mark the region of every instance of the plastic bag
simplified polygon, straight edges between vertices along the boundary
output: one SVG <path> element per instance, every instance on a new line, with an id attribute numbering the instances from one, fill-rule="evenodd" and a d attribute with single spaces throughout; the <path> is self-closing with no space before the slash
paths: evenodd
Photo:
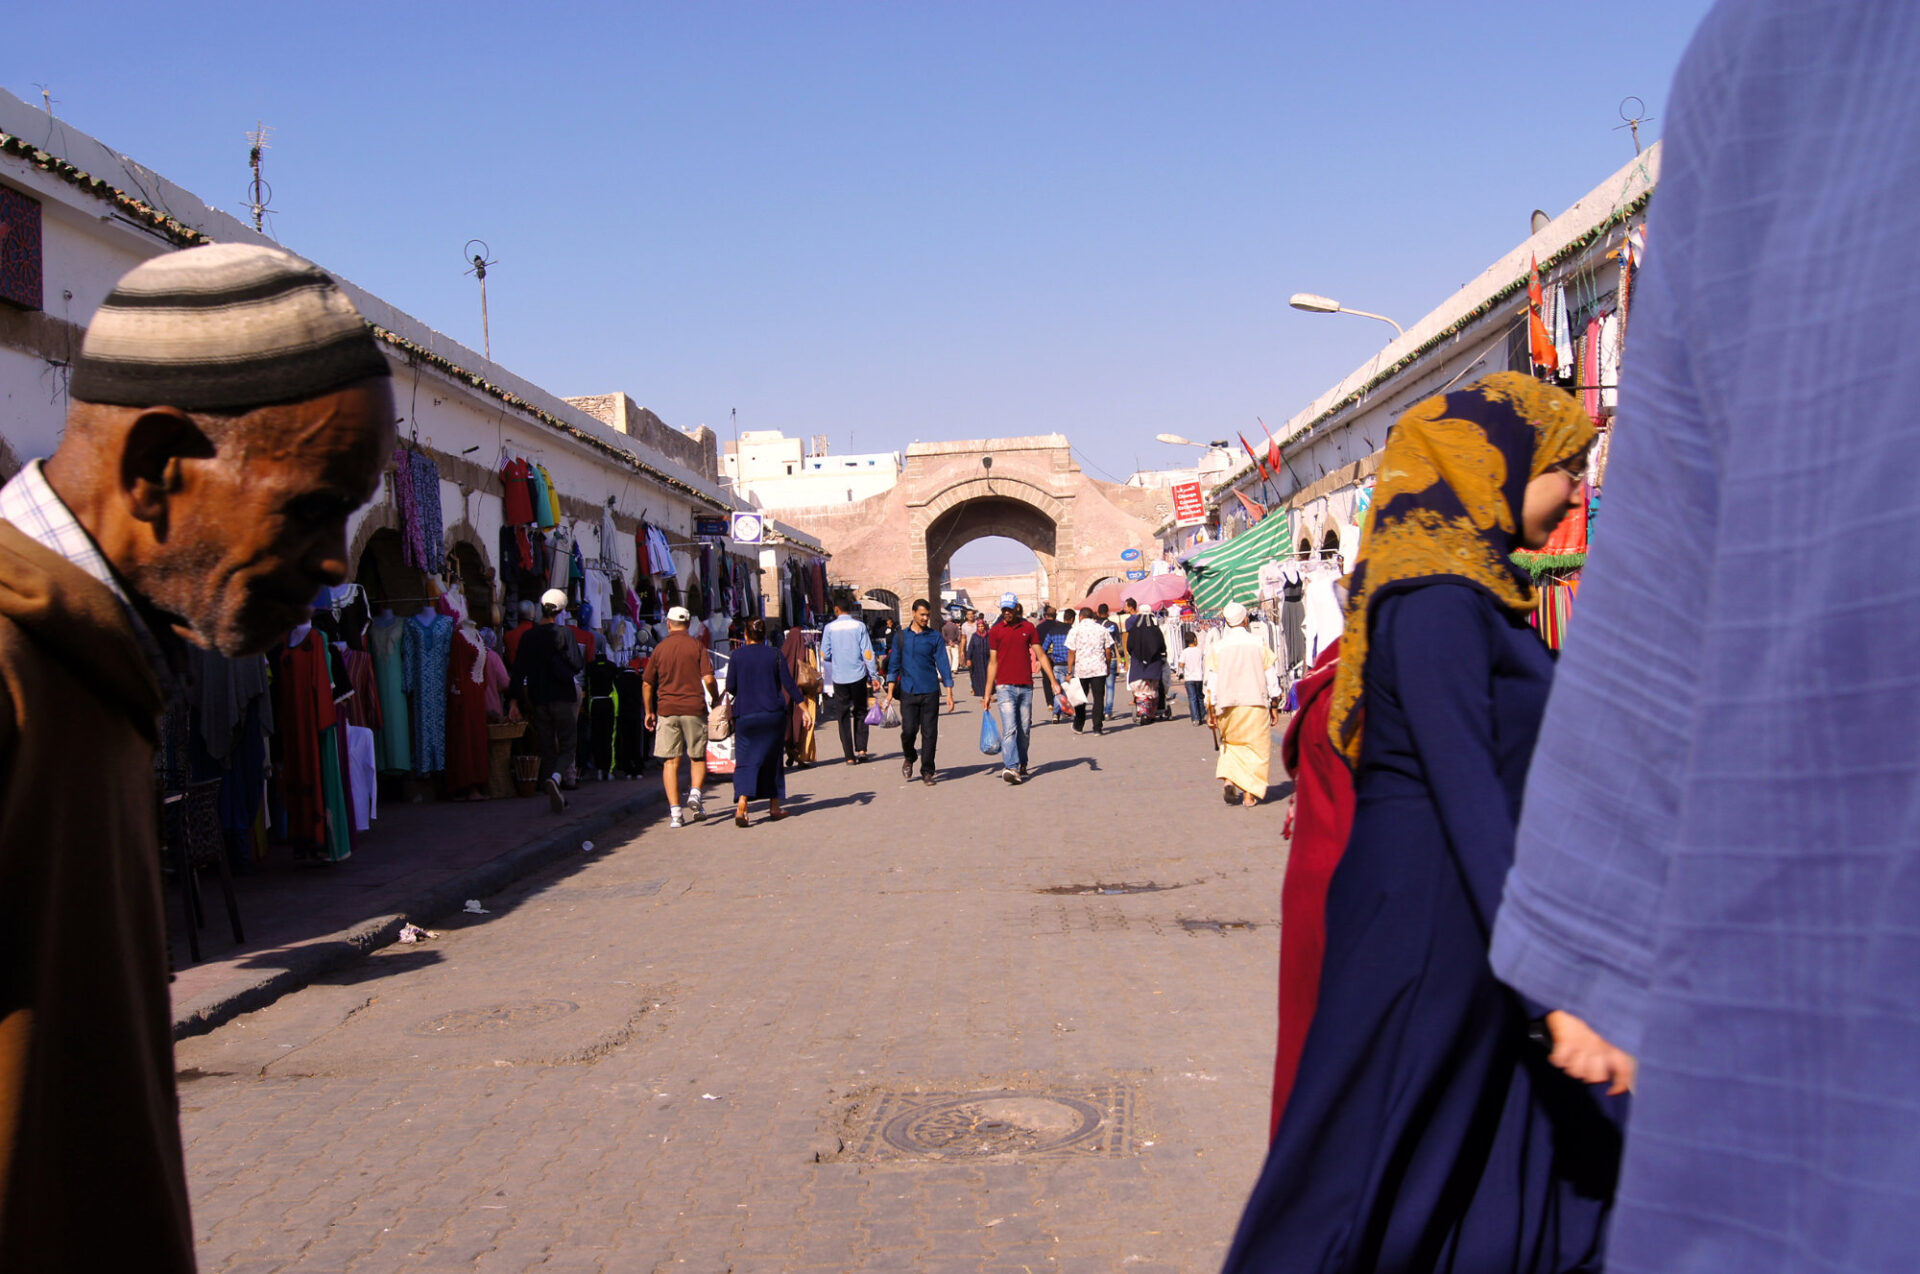
<path id="1" fill-rule="evenodd" d="M 877 701 L 869 709 L 865 716 L 865 723 L 872 727 L 884 726 L 886 713 L 883 704 Z"/>
<path id="2" fill-rule="evenodd" d="M 900 728 L 902 723 L 902 715 L 898 701 L 890 697 L 885 701 L 882 725 L 887 728 Z"/>
<path id="3" fill-rule="evenodd" d="M 984 713 L 979 743 L 981 752 L 987 755 L 999 755 L 1002 750 L 1001 734 L 997 722 L 997 709 L 990 705 Z"/>
<path id="4" fill-rule="evenodd" d="M 1065 687 L 1065 698 L 1070 708 L 1077 708 L 1086 706 L 1087 702 L 1086 692 L 1079 678 L 1070 677 L 1067 681 Z"/>

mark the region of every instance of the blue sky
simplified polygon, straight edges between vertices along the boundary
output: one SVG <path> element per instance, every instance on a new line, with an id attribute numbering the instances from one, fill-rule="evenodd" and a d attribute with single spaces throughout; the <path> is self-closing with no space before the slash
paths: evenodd
<path id="1" fill-rule="evenodd" d="M 623 389 L 676 425 L 775 429 L 830 436 L 835 451 L 897 449 L 913 441 L 1063 431 L 1098 478 L 1182 461 L 1155 432 L 1218 437 L 1286 418 L 1374 351 L 1391 330 L 1366 320 L 1291 312 L 1285 297 L 1307 289 L 1411 322 L 1524 237 L 1532 208 L 1557 213 L 1633 156 L 1617 110 L 1629 93 L 1644 99 L 1657 137 L 1674 66 L 1707 5 L 1700 0 L 1620 0 L 1600 8 L 1532 3 L 1003 3 L 118 5 L 76 1 L 23 16 L 0 59 L 0 84 L 32 102 L 48 87 L 58 115 L 232 212 L 243 205 L 247 130 L 260 118 L 275 130 L 267 159 L 280 241 L 478 348 L 478 302 L 460 248 L 480 236 L 499 260 L 488 281 L 495 359 L 562 395 Z M 1023 561 L 983 543 L 960 560 L 965 570 Z"/>

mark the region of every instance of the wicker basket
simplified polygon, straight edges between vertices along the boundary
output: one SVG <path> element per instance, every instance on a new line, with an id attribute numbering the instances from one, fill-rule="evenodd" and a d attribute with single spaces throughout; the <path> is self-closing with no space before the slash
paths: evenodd
<path id="1" fill-rule="evenodd" d="M 515 791 L 519 797 L 532 797 L 538 792 L 540 779 L 540 758 L 538 754 L 528 753 L 514 756 L 512 760 Z"/>

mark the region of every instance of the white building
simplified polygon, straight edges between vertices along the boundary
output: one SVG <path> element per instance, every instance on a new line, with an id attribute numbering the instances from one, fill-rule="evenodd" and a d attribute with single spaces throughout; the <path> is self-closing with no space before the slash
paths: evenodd
<path id="1" fill-rule="evenodd" d="M 351 560 L 371 599 L 411 613 L 436 586 L 465 597 L 477 620 L 498 613 L 506 588 L 502 577 L 503 463 L 521 457 L 545 468 L 558 495 L 560 526 L 580 548 L 590 570 L 619 575 L 646 601 L 693 600 L 702 558 L 732 557 L 759 586 L 768 615 L 779 615 L 780 578 L 790 557 L 823 557 L 818 540 L 776 523 L 764 548 L 696 537 L 696 517 L 724 516 L 740 505 L 718 480 L 711 431 L 676 431 L 620 394 L 572 403 L 522 379 L 343 279 L 342 285 L 381 338 L 392 366 L 402 444 L 431 459 L 437 468 L 442 533 L 424 566 L 403 560 L 400 514 L 390 484 L 350 521 Z M 158 254 L 209 241 L 271 243 L 251 228 L 66 124 L 53 132 L 52 151 L 26 139 L 48 136 L 45 114 L 0 91 L 0 216 L 8 219 L 0 269 L 0 480 L 57 445 L 67 410 L 68 373 L 90 318 L 119 276 Z M 642 519 L 665 534 L 674 572 L 647 579 L 638 575 L 635 533 Z"/>
<path id="2" fill-rule="evenodd" d="M 720 474 L 731 480 L 740 497 L 757 507 L 770 510 L 812 508 L 852 502 L 889 491 L 899 480 L 903 466 L 899 452 L 830 455 L 820 439 L 810 452 L 799 438 L 788 438 L 778 431 L 748 431 L 722 446 Z"/>

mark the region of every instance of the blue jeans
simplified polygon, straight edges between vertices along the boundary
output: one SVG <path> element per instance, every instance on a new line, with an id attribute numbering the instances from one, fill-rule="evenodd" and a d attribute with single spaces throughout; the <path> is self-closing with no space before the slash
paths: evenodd
<path id="1" fill-rule="evenodd" d="M 1063 663 L 1053 665 L 1055 677 L 1055 684 L 1064 688 L 1068 679 L 1067 665 Z M 1049 703 L 1054 718 L 1058 719 L 1060 715 L 1057 702 L 1050 698 Z"/>
<path id="2" fill-rule="evenodd" d="M 1199 724 L 1205 720 L 1204 707 L 1203 682 L 1190 680 L 1185 682 L 1189 710 L 1192 723 Z"/>
<path id="3" fill-rule="evenodd" d="M 1008 769 L 1023 769 L 1028 764 L 1028 745 L 1032 719 L 1032 703 L 1033 691 L 1031 686 L 1015 686 L 1003 685 L 996 688 L 996 707 L 1002 740 L 1002 764 Z"/>
<path id="4" fill-rule="evenodd" d="M 1107 684 L 1104 709 L 1106 717 L 1111 718 L 1114 712 L 1115 692 L 1120 680 L 1121 673 L 1117 660 L 1110 672 Z"/>

